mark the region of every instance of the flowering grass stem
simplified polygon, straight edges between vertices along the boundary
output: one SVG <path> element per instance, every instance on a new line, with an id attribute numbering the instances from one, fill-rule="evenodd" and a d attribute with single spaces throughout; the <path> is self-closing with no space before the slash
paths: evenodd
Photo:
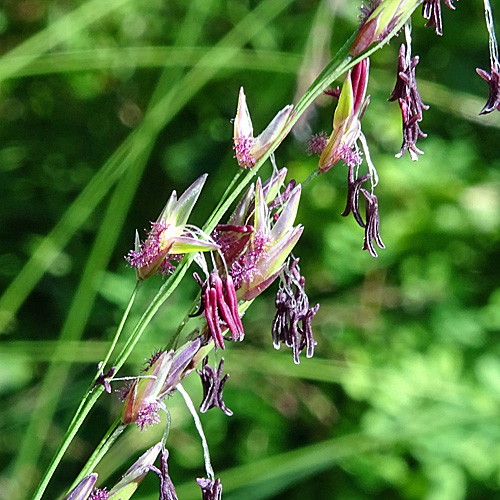
<path id="1" fill-rule="evenodd" d="M 33 500 L 39 500 L 42 496 L 52 476 L 73 439 L 87 416 L 104 389 L 102 386 L 93 387 L 98 378 L 101 371 L 99 369 L 89 387 L 88 391 L 82 400 L 57 451 L 45 473 L 34 494 Z M 120 322 L 109 349 L 102 364 L 102 368 L 104 368 L 110 357 L 118 341 L 135 300 L 138 290 L 138 282 L 134 289 Z M 80 474 L 79 478 L 84 477 Z"/>
<path id="2" fill-rule="evenodd" d="M 103 457 L 125 429 L 126 425 L 122 423 L 120 415 L 115 420 L 90 457 L 73 484 L 70 489 L 76 485 L 81 479 L 92 472 Z"/>
<path id="3" fill-rule="evenodd" d="M 387 43 L 400 29 L 412 13 L 408 12 L 400 18 L 391 31 L 383 40 L 364 53 L 354 58 L 349 55 L 349 49 L 356 36 L 356 31 L 327 66 L 296 105 L 282 130 L 252 169 L 246 172 L 241 169 L 237 171 L 221 199 L 203 227 L 205 233 L 210 234 L 245 188 L 257 174 L 266 161 L 271 156 L 303 114 L 319 95 L 344 73 Z M 133 329 L 113 364 L 117 371 L 122 367 L 156 313 L 178 286 L 195 258 L 193 253 L 184 257 L 174 272 L 161 287 Z M 101 385 L 90 393 L 85 395 L 79 407 L 60 448 L 46 472 L 32 499 L 39 500 L 66 450 L 93 406 L 104 389 Z M 77 479 L 76 482 L 90 472 L 125 428 L 118 418 L 101 441 Z M 199 418 L 188 395 L 179 383 L 176 387 L 182 395 L 193 417 L 203 445 L 207 475 L 214 480 L 207 444 Z M 102 366 L 104 368 L 108 362 L 123 330 L 127 318 L 138 290 L 136 286 Z M 304 183 L 310 182 L 318 173 L 313 173 Z M 252 301 L 248 301 L 245 310 Z M 98 373 L 93 382 L 97 381 Z"/>
<path id="4" fill-rule="evenodd" d="M 165 428 L 165 430 L 163 434 L 161 442 L 163 447 L 166 447 L 166 443 L 168 438 L 171 427 L 171 415 L 167 408 L 163 408 L 166 414 L 167 418 L 167 422 Z"/>

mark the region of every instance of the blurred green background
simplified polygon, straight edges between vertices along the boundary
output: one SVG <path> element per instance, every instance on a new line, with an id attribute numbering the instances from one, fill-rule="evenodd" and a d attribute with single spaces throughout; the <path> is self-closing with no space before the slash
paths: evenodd
<path id="1" fill-rule="evenodd" d="M 408 499 L 447 500 L 495 498 L 500 485 L 500 269 L 500 194 L 499 113 L 478 117 L 489 89 L 474 71 L 477 66 L 490 70 L 482 2 L 458 2 L 456 12 L 443 8 L 444 36 L 439 38 L 416 11 L 413 17 L 413 53 L 421 55 L 417 73 L 423 101 L 431 106 L 421 125 L 428 136 L 417 144 L 425 153 L 417 163 L 394 157 L 402 144 L 398 104 L 386 102 L 394 86 L 397 55 L 402 36 L 373 56 L 368 91 L 372 98 L 362 123 L 381 182 L 377 188 L 384 249 L 375 260 L 362 250 L 363 232 L 352 219 L 339 216 L 345 206 L 346 171 L 343 165 L 314 180 L 304 191 L 298 219 L 306 228 L 296 249 L 312 303 L 322 303 L 313 325 L 318 344 L 315 357 L 294 367 L 290 351 L 272 349 L 270 331 L 276 285 L 258 299 L 244 317 L 245 342 L 227 347 L 225 368 L 231 375 L 225 390 L 225 404 L 235 412 L 230 419 L 215 409 L 202 416 L 216 474 L 222 478 L 225 500 L 291 499 Z M 122 259 L 133 243 L 134 230 L 146 228 L 157 216 L 173 188 L 180 192 L 204 171 L 211 174 L 191 221 L 200 225 L 213 209 L 237 167 L 230 146 L 239 86 L 244 85 L 257 134 L 281 107 L 296 100 L 356 27 L 359 1 L 262 0 L 258 1 L 180 0 L 4 0 L 0 5 L 0 185 L 1 222 L 0 283 L 0 499 L 28 499 L 54 453 L 112 335 L 135 285 L 135 274 Z M 181 500 L 201 498 L 194 478 L 204 476 L 201 444 L 179 395 L 168 400 L 173 426 L 169 439 L 171 476 Z M 63 494 L 120 410 L 118 398 L 104 395 L 72 445 L 44 498 L 57 498 Z M 332 101 L 322 98 L 276 152 L 277 164 L 289 168 L 289 179 L 304 180 L 316 167 L 317 159 L 305 154 L 308 134 L 331 130 Z M 160 311 L 120 375 L 134 375 L 152 350 L 165 345 L 195 296 L 196 288 L 188 277 Z M 141 453 L 159 439 L 161 427 L 143 433 L 130 427 L 99 466 L 100 484 L 110 486 Z M 144 283 L 131 314 L 128 332 L 162 283 L 158 276 Z M 158 479 L 150 474 L 133 498 L 147 500 L 158 498 Z M 201 384 L 195 375 L 184 383 L 196 403 L 201 400 Z"/>

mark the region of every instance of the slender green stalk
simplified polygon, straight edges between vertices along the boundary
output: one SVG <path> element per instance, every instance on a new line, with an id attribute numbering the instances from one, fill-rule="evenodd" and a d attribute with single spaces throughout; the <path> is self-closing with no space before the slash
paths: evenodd
<path id="1" fill-rule="evenodd" d="M 33 500 L 39 500 L 43 494 L 53 474 L 57 468 L 65 453 L 95 403 L 104 390 L 103 386 L 97 386 L 92 388 L 100 373 L 97 373 L 90 387 L 90 389 L 83 398 L 80 404 L 56 453 L 44 474 L 33 496 Z M 121 320 L 104 361 L 103 368 L 109 359 L 122 331 L 137 294 L 138 286 L 136 285 Z"/>
<path id="2" fill-rule="evenodd" d="M 129 313 L 132 306 L 135 300 L 136 294 L 137 294 L 140 282 L 137 280 L 131 299 L 128 304 L 124 315 L 113 338 L 112 342 L 104 359 L 102 363 L 102 368 L 105 368 L 117 344 Z M 93 382 L 95 383 L 99 375 L 98 373 Z"/>
<path id="3" fill-rule="evenodd" d="M 303 188 L 307 186 L 311 181 L 317 177 L 320 173 L 318 169 L 317 169 L 311 173 L 301 184 Z"/>
<path id="4" fill-rule="evenodd" d="M 70 490 L 84 477 L 89 474 L 94 470 L 95 464 L 99 463 L 102 458 L 107 452 L 125 429 L 126 425 L 122 423 L 121 416 L 118 416 L 113 423 L 97 447 L 94 451 L 84 467 L 69 489 Z"/>

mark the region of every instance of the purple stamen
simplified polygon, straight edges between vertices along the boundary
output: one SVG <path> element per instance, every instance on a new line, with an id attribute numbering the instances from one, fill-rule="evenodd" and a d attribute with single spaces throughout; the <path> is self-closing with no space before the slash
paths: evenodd
<path id="1" fill-rule="evenodd" d="M 202 365 L 202 370 L 197 370 L 197 372 L 200 376 L 203 388 L 203 400 L 200 406 L 200 412 L 203 413 L 214 407 L 220 408 L 222 412 L 229 416 L 230 416 L 234 413 L 226 407 L 223 401 L 222 396 L 224 385 L 229 376 L 229 373 L 222 377 L 224 358 L 221 359 L 216 373 L 214 368 L 208 365 L 208 356 L 204 358 Z"/>
<path id="2" fill-rule="evenodd" d="M 379 224 L 378 201 L 376 195 L 370 193 L 361 187 L 361 191 L 366 199 L 366 222 L 364 242 L 363 250 L 368 250 L 372 257 L 379 257 L 374 246 L 373 239 L 379 248 L 384 249 L 385 246 L 380 236 Z"/>
<path id="3" fill-rule="evenodd" d="M 214 341 L 215 347 L 218 345 L 224 350 L 225 349 L 223 335 L 220 327 L 219 318 L 217 307 L 217 291 L 213 288 L 207 287 L 205 294 L 205 315 L 210 332 Z"/>
<path id="4" fill-rule="evenodd" d="M 169 453 L 167 449 L 163 448 L 160 463 L 160 469 L 152 465 L 149 466 L 149 469 L 157 474 L 160 480 L 160 491 L 159 500 L 178 500 L 174 485 L 171 480 L 168 472 L 168 468 L 167 461 Z"/>
<path id="5" fill-rule="evenodd" d="M 422 8 L 422 16 L 428 21 L 425 26 L 425 27 L 434 26 L 436 34 L 440 36 L 443 34 L 442 27 L 441 0 L 424 0 Z M 452 0 L 444 0 L 445 5 L 452 10 L 455 10 Z"/>
<path id="6" fill-rule="evenodd" d="M 424 138 L 427 136 L 420 128 L 419 124 L 423 117 L 423 110 L 429 109 L 429 106 L 425 105 L 422 100 L 417 87 L 415 69 L 419 61 L 419 56 L 410 57 L 406 52 L 406 47 L 403 43 L 400 48 L 398 60 L 398 73 L 395 87 L 391 94 L 389 101 L 394 101 L 397 99 L 401 109 L 402 116 L 403 138 L 403 143 L 400 152 L 395 156 L 399 158 L 408 150 L 411 158 L 415 162 L 419 155 L 424 153 L 416 147 L 417 138 Z"/>
<path id="7" fill-rule="evenodd" d="M 196 481 L 201 488 L 202 492 L 202 500 L 221 500 L 222 490 L 222 485 L 219 478 L 215 479 L 215 481 L 205 478 L 197 478 Z"/>
<path id="8" fill-rule="evenodd" d="M 488 83 L 489 89 L 489 96 L 487 102 L 479 114 L 486 114 L 491 112 L 496 109 L 500 111 L 500 64 L 494 60 L 491 70 L 491 74 L 486 71 L 479 68 L 475 68 L 478 75 Z"/>
<path id="9" fill-rule="evenodd" d="M 277 294 L 275 303 L 277 311 L 273 322 L 272 329 L 273 344 L 276 349 L 280 349 L 280 342 L 292 348 L 294 363 L 300 364 L 299 354 L 306 348 L 306 356 L 309 358 L 313 356 L 316 343 L 314 339 L 311 324 L 313 319 L 319 308 L 319 304 L 309 309 L 309 300 L 305 291 L 305 278 L 301 276 L 297 257 L 290 266 L 286 266 L 282 272 L 280 288 Z"/>
<path id="10" fill-rule="evenodd" d="M 359 211 L 359 198 L 361 185 L 372 176 L 369 172 L 358 178 L 355 178 L 354 171 L 354 166 L 348 164 L 348 188 L 346 208 L 341 215 L 345 217 L 352 213 L 357 223 L 364 229 L 365 225 Z"/>

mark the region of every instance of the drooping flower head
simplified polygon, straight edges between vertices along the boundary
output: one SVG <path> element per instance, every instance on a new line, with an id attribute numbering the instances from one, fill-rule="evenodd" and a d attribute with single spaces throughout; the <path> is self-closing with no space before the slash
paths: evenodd
<path id="1" fill-rule="evenodd" d="M 417 161 L 419 155 L 424 154 L 416 145 L 417 139 L 428 137 L 420 128 L 420 123 L 423 117 L 423 111 L 429 109 L 429 106 L 424 104 L 418 91 L 415 71 L 419 60 L 418 56 L 411 57 L 411 38 L 409 26 L 406 24 L 405 29 L 408 49 L 405 44 L 401 44 L 398 59 L 398 69 L 395 87 L 391 94 L 389 101 L 398 101 L 401 111 L 402 117 L 403 139 L 401 150 L 395 157 L 401 158 L 407 150 L 412 160 Z"/>
<path id="2" fill-rule="evenodd" d="M 251 169 L 260 158 L 268 151 L 272 144 L 283 130 L 286 123 L 293 109 L 293 105 L 287 105 L 280 111 L 277 114 L 261 134 L 254 138 L 252 121 L 250 115 L 246 102 L 246 97 L 242 86 L 240 89 L 236 116 L 234 120 L 234 134 L 233 139 L 234 143 L 233 147 L 238 164 L 242 167 Z"/>
<path id="3" fill-rule="evenodd" d="M 293 357 L 295 365 L 300 363 L 299 355 L 306 348 L 306 358 L 311 358 L 314 354 L 315 342 L 313 335 L 311 323 L 319 308 L 319 303 L 309 309 L 309 300 L 305 290 L 305 279 L 300 273 L 298 263 L 299 259 L 297 258 L 286 264 L 280 275 L 280 287 L 276 296 L 276 313 L 272 328 L 273 346 L 279 350 L 281 343 L 293 349 Z"/>
<path id="4" fill-rule="evenodd" d="M 318 167 L 320 172 L 324 173 L 334 166 L 340 159 L 348 164 L 359 165 L 361 160 L 357 151 L 356 143 L 361 132 L 361 119 L 369 101 L 370 96 L 366 97 L 366 92 L 369 73 L 369 58 L 365 58 L 347 73 L 333 118 L 333 131 L 320 157 Z"/>
<path id="5" fill-rule="evenodd" d="M 169 257 L 174 258 L 186 253 L 215 250 L 219 247 L 197 227 L 187 224 L 188 219 L 194 207 L 208 175 L 204 174 L 198 179 L 177 200 L 177 193 L 173 191 L 167 203 L 156 222 L 152 223 L 147 239 L 143 242 L 140 241 L 138 233 L 136 231 L 135 249 L 129 252 L 126 259 L 131 266 L 136 268 L 137 278 L 144 281 L 158 271 L 165 273 L 173 272 L 174 268 L 169 261 Z"/>

